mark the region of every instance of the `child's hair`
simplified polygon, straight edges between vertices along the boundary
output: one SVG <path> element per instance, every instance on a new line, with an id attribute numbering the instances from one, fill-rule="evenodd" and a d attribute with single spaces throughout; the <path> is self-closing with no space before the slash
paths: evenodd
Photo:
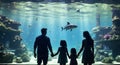
<path id="1" fill-rule="evenodd" d="M 67 44 L 65 40 L 61 40 L 60 43 L 61 46 L 63 47 L 67 47 Z"/>
<path id="2" fill-rule="evenodd" d="M 75 48 L 71 48 L 71 54 L 76 55 L 76 49 Z"/>

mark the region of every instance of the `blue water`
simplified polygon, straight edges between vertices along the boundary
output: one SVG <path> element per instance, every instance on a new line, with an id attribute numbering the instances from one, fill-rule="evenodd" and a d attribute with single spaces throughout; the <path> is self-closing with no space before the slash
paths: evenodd
<path id="1" fill-rule="evenodd" d="M 57 49 L 60 45 L 60 40 L 64 40 L 63 39 L 67 41 L 67 46 L 69 50 L 73 47 L 77 49 L 78 50 L 80 49 L 82 40 L 83 38 L 82 34 L 85 30 L 89 31 L 93 38 L 95 34 L 92 32 L 92 28 L 96 26 L 96 13 L 100 14 L 101 17 L 100 18 L 101 26 L 112 26 L 112 13 L 110 5 L 106 4 L 93 4 L 77 3 L 66 4 L 61 2 L 62 3 L 43 3 L 25 2 L 18 2 L 16 3 L 4 3 L 0 4 L 0 15 L 2 15 L 7 16 L 7 17 L 12 19 L 21 23 L 20 29 L 22 30 L 21 37 L 22 35 L 22 43 L 25 43 L 28 49 L 32 51 L 33 49 L 33 45 L 36 37 L 41 34 L 40 29 L 44 27 L 46 27 L 48 30 L 47 36 L 49 36 L 51 41 L 52 46 L 54 51 L 57 51 Z M 64 27 L 67 23 L 68 22 L 69 22 L 78 26 L 78 27 L 72 30 L 73 31 L 67 30 L 69 31 L 63 30 L 62 32 L 61 27 Z M 97 7 L 95 6 L 97 5 Z"/>

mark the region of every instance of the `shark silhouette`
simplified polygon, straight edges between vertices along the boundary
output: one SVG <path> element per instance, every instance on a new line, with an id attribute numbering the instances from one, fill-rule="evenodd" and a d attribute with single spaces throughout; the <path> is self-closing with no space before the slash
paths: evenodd
<path id="1" fill-rule="evenodd" d="M 68 30 L 73 31 L 71 30 L 78 27 L 78 26 L 74 24 L 69 24 L 71 23 L 67 22 L 67 25 L 63 27 L 62 28 L 61 26 L 62 30 L 66 30 L 67 31 Z"/>

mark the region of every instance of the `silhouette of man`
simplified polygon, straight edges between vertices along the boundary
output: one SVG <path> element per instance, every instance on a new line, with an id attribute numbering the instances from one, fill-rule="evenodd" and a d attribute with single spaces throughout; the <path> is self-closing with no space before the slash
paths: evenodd
<path id="1" fill-rule="evenodd" d="M 36 59 L 36 48 L 37 50 L 37 61 L 38 65 L 42 65 L 41 64 L 43 60 L 43 65 L 47 65 L 48 59 L 48 54 L 49 56 L 48 50 L 48 48 L 51 53 L 52 56 L 53 53 L 52 48 L 49 37 L 46 36 L 47 30 L 46 28 L 42 28 L 41 31 L 42 35 L 38 36 L 35 41 L 34 44 L 34 56 Z"/>

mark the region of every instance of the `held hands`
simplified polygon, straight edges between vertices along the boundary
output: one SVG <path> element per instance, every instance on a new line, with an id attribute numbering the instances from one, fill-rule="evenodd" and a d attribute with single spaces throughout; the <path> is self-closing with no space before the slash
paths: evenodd
<path id="1" fill-rule="evenodd" d="M 54 54 L 52 52 L 51 57 L 54 57 Z"/>
<path id="2" fill-rule="evenodd" d="M 81 52 L 78 52 L 77 57 L 78 58 Z"/>
<path id="3" fill-rule="evenodd" d="M 57 55 L 52 53 L 51 56 L 52 57 L 56 56 Z"/>

